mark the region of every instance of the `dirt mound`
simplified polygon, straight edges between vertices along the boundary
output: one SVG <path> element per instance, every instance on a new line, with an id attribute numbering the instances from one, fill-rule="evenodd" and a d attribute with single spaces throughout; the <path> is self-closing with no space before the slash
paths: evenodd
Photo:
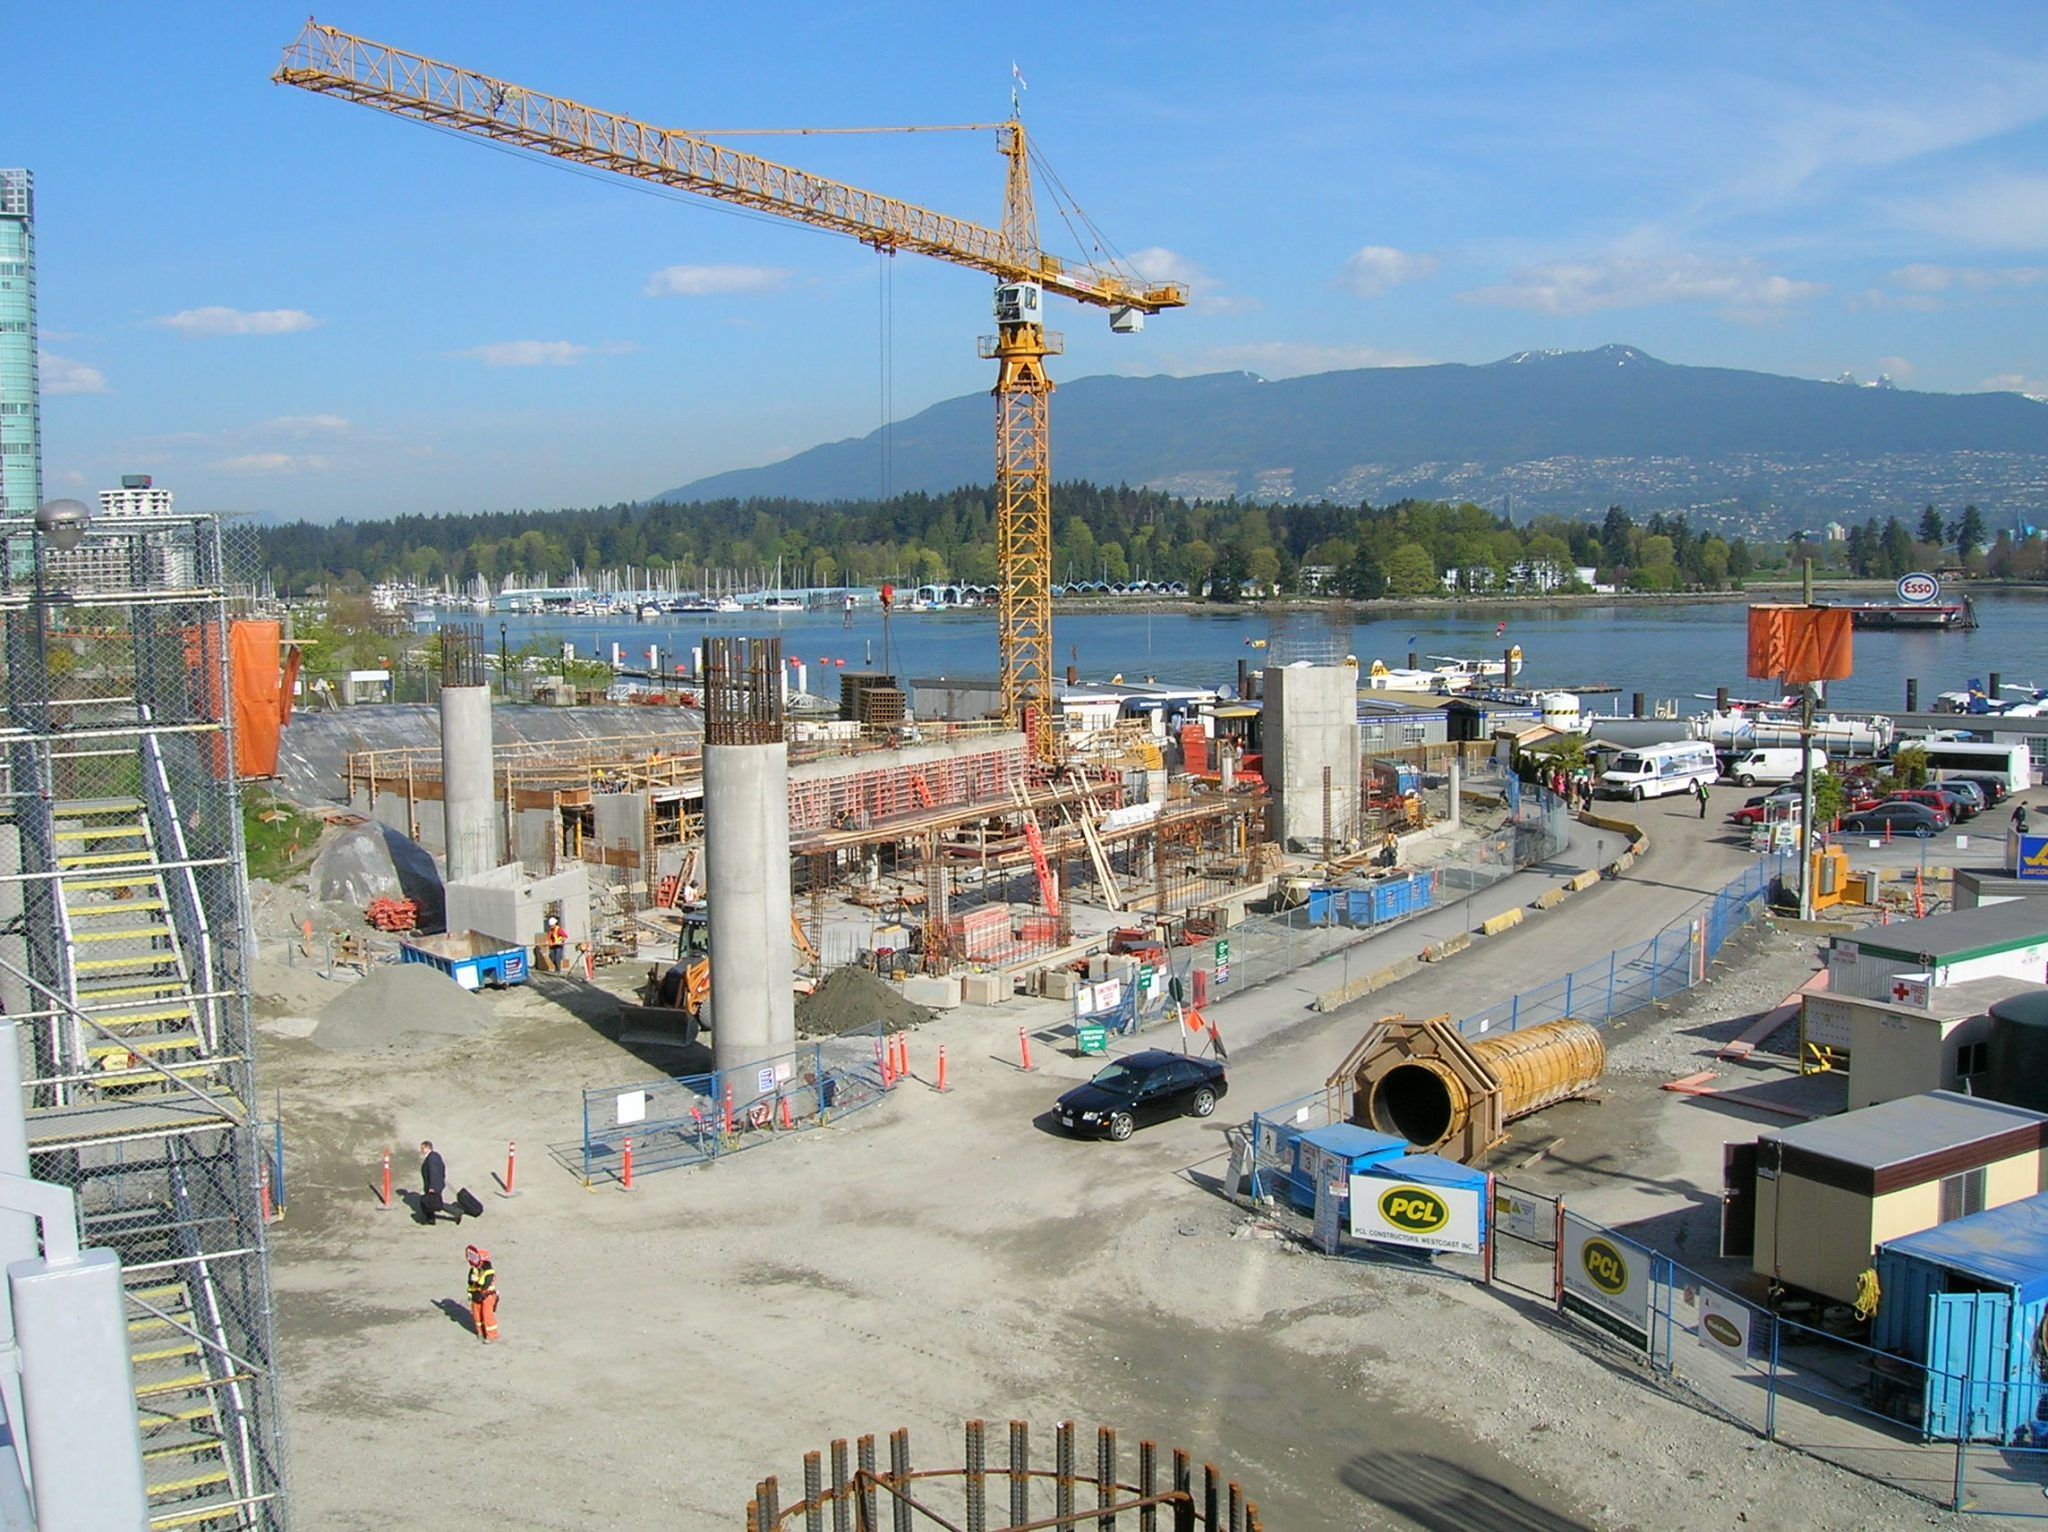
<path id="1" fill-rule="evenodd" d="M 437 970 L 417 963 L 376 967 L 367 977 L 350 985 L 321 1011 L 310 1040 L 331 1051 L 362 1052 L 405 1043 L 415 1047 L 430 1046 L 432 1038 L 470 1036 L 489 1026 L 495 1017 L 491 1003 Z"/>
<path id="2" fill-rule="evenodd" d="M 863 968 L 843 967 L 828 974 L 811 995 L 797 997 L 796 1018 L 798 1034 L 810 1037 L 829 1036 L 881 1022 L 891 1030 L 920 1025 L 932 1018 L 932 1010 L 907 1001 L 895 987 Z"/>

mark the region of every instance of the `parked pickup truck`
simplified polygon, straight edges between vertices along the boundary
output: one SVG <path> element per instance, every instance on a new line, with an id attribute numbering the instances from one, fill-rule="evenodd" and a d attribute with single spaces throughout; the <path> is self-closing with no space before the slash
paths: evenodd
<path id="1" fill-rule="evenodd" d="M 472 931 L 406 938 L 400 945 L 400 962 L 425 964 L 445 973 L 467 991 L 486 987 L 507 987 L 528 982 L 527 950 Z"/>

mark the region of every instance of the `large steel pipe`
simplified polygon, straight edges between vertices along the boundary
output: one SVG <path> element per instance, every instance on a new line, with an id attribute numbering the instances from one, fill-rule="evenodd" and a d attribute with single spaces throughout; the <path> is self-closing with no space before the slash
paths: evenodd
<path id="1" fill-rule="evenodd" d="M 1373 1129 L 1401 1136 L 1418 1149 L 1431 1152 L 1466 1133 L 1479 1097 L 1487 1092 L 1485 1083 L 1470 1078 L 1453 1057 L 1417 1053 L 1390 1063 L 1385 1056 L 1363 1061 L 1357 1080 L 1359 1115 Z M 1505 1123 L 1587 1092 L 1598 1082 L 1606 1056 L 1600 1033 L 1586 1022 L 1565 1019 L 1469 1044 L 1469 1054 L 1498 1085 L 1499 1123 Z"/>

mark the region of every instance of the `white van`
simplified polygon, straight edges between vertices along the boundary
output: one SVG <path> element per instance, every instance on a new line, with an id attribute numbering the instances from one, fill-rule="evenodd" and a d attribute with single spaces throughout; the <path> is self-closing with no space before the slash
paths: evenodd
<path id="1" fill-rule="evenodd" d="M 1674 793 L 1693 791 L 1697 785 L 1713 783 L 1719 775 L 1719 764 L 1711 744 L 1704 741 L 1678 741 L 1623 751 L 1615 757 L 1600 779 L 1601 795 L 1637 800 Z"/>
<path id="2" fill-rule="evenodd" d="M 1782 784 L 1796 780 L 1801 774 L 1801 752 L 1796 748 L 1755 748 L 1738 754 L 1730 762 L 1725 773 L 1727 779 L 1746 787 L 1761 784 Z M 1813 772 L 1819 773 L 1827 768 L 1827 757 L 1822 749 L 1809 749 Z"/>

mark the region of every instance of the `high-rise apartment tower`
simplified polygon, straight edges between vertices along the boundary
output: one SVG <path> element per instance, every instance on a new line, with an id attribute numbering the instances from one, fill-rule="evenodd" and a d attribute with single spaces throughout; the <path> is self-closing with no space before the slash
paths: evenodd
<path id="1" fill-rule="evenodd" d="M 0 169 L 0 516 L 30 516 L 42 500 L 37 347 L 32 173 L 24 169 Z"/>

